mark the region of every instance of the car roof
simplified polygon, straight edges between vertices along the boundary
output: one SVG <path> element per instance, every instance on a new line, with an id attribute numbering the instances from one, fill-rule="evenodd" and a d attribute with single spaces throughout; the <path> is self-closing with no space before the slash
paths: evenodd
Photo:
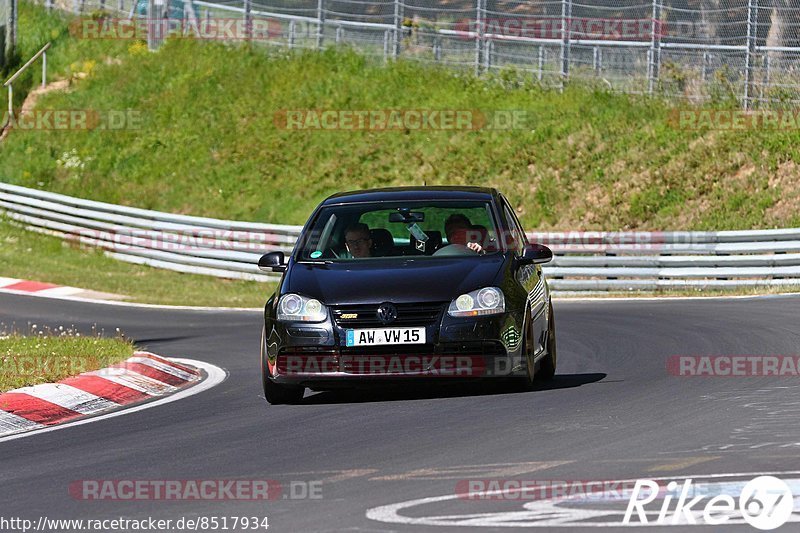
<path id="1" fill-rule="evenodd" d="M 361 202 L 430 200 L 477 200 L 490 201 L 499 194 L 496 188 L 467 186 L 418 186 L 416 187 L 401 187 L 370 189 L 345 192 L 334 194 L 323 201 L 323 205 L 331 205 L 344 203 Z"/>

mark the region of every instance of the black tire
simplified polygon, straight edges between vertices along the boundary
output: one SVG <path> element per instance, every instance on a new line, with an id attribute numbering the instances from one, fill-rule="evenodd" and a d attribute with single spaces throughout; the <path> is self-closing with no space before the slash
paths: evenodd
<path id="1" fill-rule="evenodd" d="M 269 377 L 266 363 L 265 342 L 265 330 L 262 328 L 261 351 L 261 372 L 263 389 L 266 400 L 272 405 L 283 404 L 291 404 L 298 403 L 303 399 L 306 387 L 300 386 L 278 384 L 272 381 Z"/>
<path id="2" fill-rule="evenodd" d="M 530 320 L 528 320 L 528 324 L 523 339 L 522 352 L 526 359 L 526 375 L 515 378 L 515 389 L 522 391 L 529 391 L 533 389 L 535 382 L 536 372 L 533 360 L 533 354 L 531 351 L 531 346 L 533 346 L 532 331 L 532 325 Z"/>
<path id="3" fill-rule="evenodd" d="M 265 397 L 268 402 L 273 405 L 286 404 L 294 404 L 299 403 L 303 398 L 306 387 L 290 385 L 282 385 L 275 383 L 268 377 L 264 373 L 263 380 L 263 385 Z"/>
<path id="4" fill-rule="evenodd" d="M 536 377 L 543 380 L 552 380 L 556 372 L 557 358 L 556 335 L 554 315 L 551 302 L 548 317 L 548 328 L 546 344 L 547 355 L 541 360 L 539 368 L 536 373 Z"/>

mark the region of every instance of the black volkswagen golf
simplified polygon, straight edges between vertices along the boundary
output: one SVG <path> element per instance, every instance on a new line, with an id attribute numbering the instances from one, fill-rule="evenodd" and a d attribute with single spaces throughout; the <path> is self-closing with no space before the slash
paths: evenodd
<path id="1" fill-rule="evenodd" d="M 549 290 L 539 265 L 552 259 L 552 252 L 545 246 L 529 243 L 509 201 L 494 188 L 460 187 L 403 187 L 339 193 L 324 200 L 311 215 L 287 261 L 281 251 L 263 255 L 258 264 L 263 271 L 284 272 L 276 292 L 266 303 L 261 346 L 261 372 L 266 399 L 272 404 L 300 402 L 306 388 L 321 390 L 368 380 L 424 378 L 506 378 L 524 389 L 532 386 L 534 378 L 552 379 L 556 368 L 555 325 Z"/>

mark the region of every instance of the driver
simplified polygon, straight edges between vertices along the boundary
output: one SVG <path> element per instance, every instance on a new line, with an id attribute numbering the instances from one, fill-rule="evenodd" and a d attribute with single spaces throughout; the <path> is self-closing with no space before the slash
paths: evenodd
<path id="1" fill-rule="evenodd" d="M 347 250 L 353 258 L 367 258 L 372 256 L 371 250 L 373 243 L 371 236 L 369 227 L 363 223 L 354 223 L 346 228 L 345 233 L 345 243 Z"/>
<path id="2" fill-rule="evenodd" d="M 456 213 L 449 216 L 446 220 L 444 225 L 447 238 L 449 244 L 458 244 L 466 246 L 470 249 L 478 253 L 483 252 L 483 247 L 479 244 L 475 242 L 467 242 L 472 232 L 472 225 L 468 217 L 461 213 Z"/>

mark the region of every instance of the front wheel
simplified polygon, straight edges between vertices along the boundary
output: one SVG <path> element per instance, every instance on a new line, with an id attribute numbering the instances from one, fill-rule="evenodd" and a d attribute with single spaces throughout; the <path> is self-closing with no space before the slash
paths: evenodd
<path id="1" fill-rule="evenodd" d="M 262 329 L 261 350 L 261 372 L 263 389 L 266 400 L 271 404 L 288 404 L 299 403 L 303 398 L 305 391 L 305 387 L 301 386 L 277 384 L 270 379 L 266 361 L 267 356 L 265 338 L 266 334 L 265 329 Z"/>
<path id="2" fill-rule="evenodd" d="M 545 380 L 552 380 L 555 374 L 557 361 L 556 336 L 553 308 L 551 303 L 549 307 L 548 320 L 548 328 L 546 345 L 547 355 L 541 360 L 539 368 L 535 377 Z"/>
<path id="3" fill-rule="evenodd" d="M 535 372 L 535 367 L 532 348 L 533 344 L 532 325 L 529 320 L 527 327 L 523 336 L 522 354 L 525 359 L 526 374 L 522 376 L 515 378 L 516 389 L 522 391 L 531 391 L 534 387 L 534 382 L 535 376 L 539 373 Z"/>
<path id="4" fill-rule="evenodd" d="M 291 385 L 283 385 L 275 383 L 265 374 L 263 376 L 263 385 L 265 397 L 268 402 L 273 405 L 284 404 L 292 404 L 299 403 L 303 398 L 306 387 Z"/>

